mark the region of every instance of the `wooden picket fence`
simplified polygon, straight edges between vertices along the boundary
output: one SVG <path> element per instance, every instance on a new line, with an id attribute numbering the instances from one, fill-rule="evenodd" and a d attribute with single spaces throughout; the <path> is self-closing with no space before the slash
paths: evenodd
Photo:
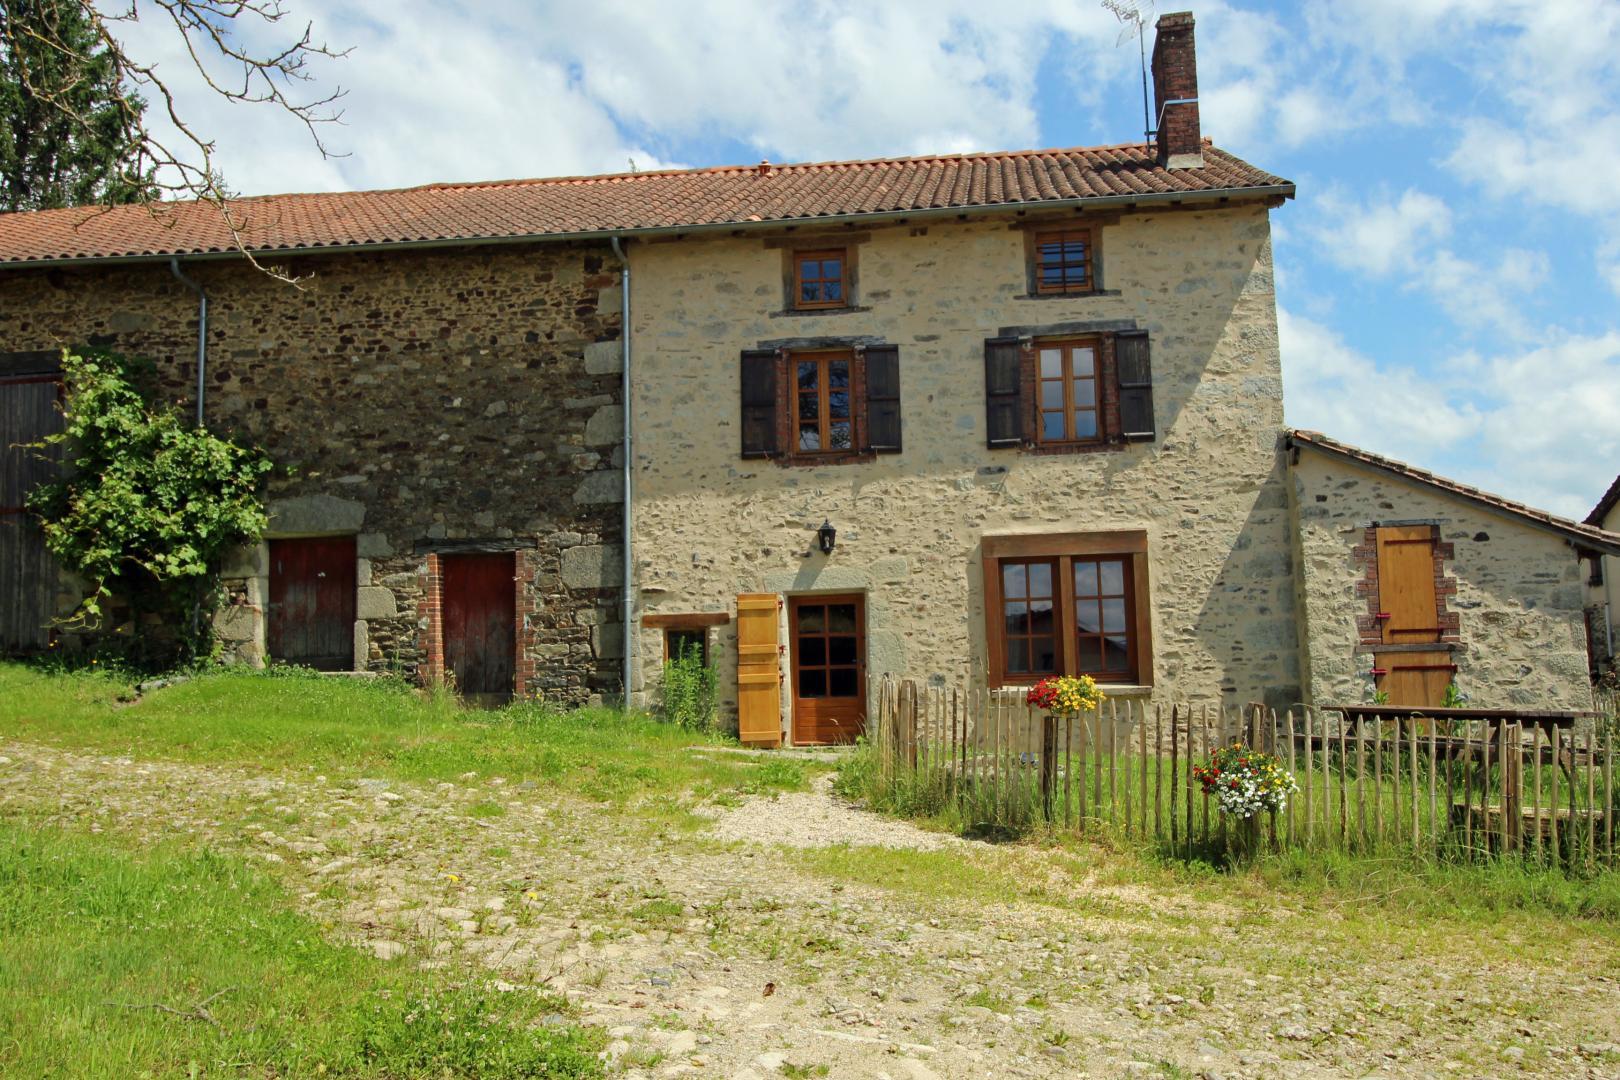
<path id="1" fill-rule="evenodd" d="M 1238 827 L 1192 778 L 1192 765 L 1207 763 L 1216 748 L 1241 743 L 1276 754 L 1300 786 L 1284 810 L 1261 821 L 1258 842 L 1271 847 L 1363 853 L 1401 849 L 1425 856 L 1469 859 L 1512 854 L 1565 868 L 1615 867 L 1614 729 L 1588 723 L 1583 730 L 1543 713 L 1473 719 L 1458 714 L 1377 716 L 1353 708 L 1289 710 L 1107 699 L 1099 710 L 1073 717 L 1050 717 L 1026 706 L 1023 691 L 955 690 L 884 678 L 873 684 L 874 719 L 868 733 L 877 755 L 878 782 L 906 805 L 935 812 L 950 808 L 970 830 L 1014 833 L 1041 828 L 1110 834 L 1152 843 L 1188 858 L 1220 854 L 1236 839 Z"/>

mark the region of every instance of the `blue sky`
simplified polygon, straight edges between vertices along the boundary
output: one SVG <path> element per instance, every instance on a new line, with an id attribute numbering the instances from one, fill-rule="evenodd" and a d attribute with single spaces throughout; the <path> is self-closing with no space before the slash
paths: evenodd
<path id="1" fill-rule="evenodd" d="M 1277 4 L 1227 1 L 1159 4 L 1195 12 L 1204 132 L 1220 146 L 1299 184 L 1299 198 L 1273 214 L 1287 420 L 1565 514 L 1583 516 L 1620 468 L 1620 4 L 1612 0 L 1355 0 Z M 465 3 L 448 0 L 288 0 L 294 16 L 353 55 L 315 71 L 322 87 L 345 86 L 345 125 L 327 136 L 347 157 L 322 161 L 298 126 L 270 114 L 220 105 L 182 80 L 182 106 L 218 138 L 227 182 L 244 193 L 404 186 L 432 181 L 572 174 L 674 165 L 803 160 L 1125 142 L 1141 137 L 1141 95 L 1136 47 L 1097 1 L 925 0 L 876 3 L 731 0 Z M 184 67 L 151 18 L 127 32 L 176 74 Z"/>

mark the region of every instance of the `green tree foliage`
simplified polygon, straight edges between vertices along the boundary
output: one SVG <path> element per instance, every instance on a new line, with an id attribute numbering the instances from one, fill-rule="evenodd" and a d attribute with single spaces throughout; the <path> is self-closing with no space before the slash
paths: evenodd
<path id="1" fill-rule="evenodd" d="M 0 0 L 0 211 L 47 209 L 101 203 L 126 203 L 153 196 L 155 188 L 140 172 L 140 146 L 130 138 L 132 110 L 137 130 L 144 103 L 138 95 L 122 91 L 117 67 L 79 0 Z"/>
<path id="2" fill-rule="evenodd" d="M 216 591 L 216 567 L 224 550 L 257 540 L 267 522 L 259 487 L 272 465 L 263 454 L 188 425 L 177 410 L 151 404 L 140 388 L 143 366 L 108 352 L 63 355 L 65 430 L 46 441 L 64 451 L 65 476 L 32 492 L 28 506 L 40 515 L 48 548 L 65 566 L 85 579 L 89 589 L 73 621 L 89 628 L 99 627 L 108 601 L 117 594 L 139 610 L 160 612 L 175 634 L 186 659 L 204 653 L 211 637 L 204 615 Z"/>

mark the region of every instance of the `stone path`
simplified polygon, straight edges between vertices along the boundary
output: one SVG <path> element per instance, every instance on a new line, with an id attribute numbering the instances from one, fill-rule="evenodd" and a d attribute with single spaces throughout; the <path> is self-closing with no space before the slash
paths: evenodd
<path id="1" fill-rule="evenodd" d="M 838 805 L 826 791 L 749 799 L 714 814 L 710 830 L 697 834 L 481 775 L 428 786 L 76 755 L 22 742 L 0 742 L 0 814 L 152 838 L 184 836 L 245 852 L 290 882 L 300 903 L 343 936 L 391 963 L 484 966 L 515 993 L 539 986 L 566 993 L 610 1035 L 613 1072 L 628 1077 L 929 1077 L 1510 1075 L 1620 1076 L 1620 987 L 1614 935 L 1594 932 L 1574 956 L 1542 956 L 1533 937 L 1503 943 L 1343 926 L 1344 918 L 1264 896 L 1241 906 L 1202 900 L 1193 892 L 1090 883 L 1071 855 L 1022 847 L 1004 851 L 928 834 Z M 961 874 L 1015 871 L 1018 881 L 1064 890 L 1065 902 L 963 900 L 873 887 L 814 873 L 810 843 L 845 845 L 855 859 L 870 845 L 916 846 L 960 860 Z"/>

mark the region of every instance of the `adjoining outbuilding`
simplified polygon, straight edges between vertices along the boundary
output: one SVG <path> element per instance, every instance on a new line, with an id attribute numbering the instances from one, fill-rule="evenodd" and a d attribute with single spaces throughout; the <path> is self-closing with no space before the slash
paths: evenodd
<path id="1" fill-rule="evenodd" d="M 1317 704 L 1366 702 L 1376 696 L 1392 705 L 1441 706 L 1452 691 L 1476 706 L 1583 710 L 1592 707 L 1585 634 L 1585 559 L 1620 555 L 1620 535 L 1554 515 L 1312 432 L 1293 429 L 1286 436 L 1294 533 L 1299 634 L 1306 700 Z"/>

